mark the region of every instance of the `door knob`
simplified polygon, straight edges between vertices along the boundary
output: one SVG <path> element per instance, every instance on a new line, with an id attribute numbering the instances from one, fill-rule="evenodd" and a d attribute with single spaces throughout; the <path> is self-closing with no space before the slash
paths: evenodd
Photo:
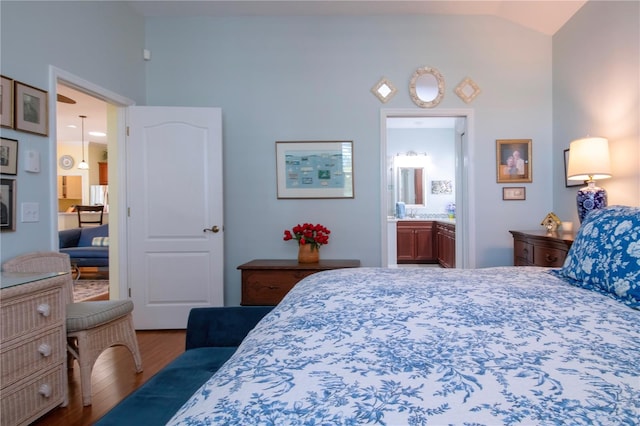
<path id="1" fill-rule="evenodd" d="M 215 225 L 210 228 L 207 228 L 203 229 L 203 232 L 209 232 L 218 233 L 220 230 L 218 226 Z"/>

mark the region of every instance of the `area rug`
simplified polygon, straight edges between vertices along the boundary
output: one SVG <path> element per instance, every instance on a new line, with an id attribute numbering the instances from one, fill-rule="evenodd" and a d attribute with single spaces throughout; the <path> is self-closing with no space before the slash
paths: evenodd
<path id="1" fill-rule="evenodd" d="M 107 300 L 109 291 L 109 280 L 81 280 L 74 280 L 74 302 L 93 300 Z"/>

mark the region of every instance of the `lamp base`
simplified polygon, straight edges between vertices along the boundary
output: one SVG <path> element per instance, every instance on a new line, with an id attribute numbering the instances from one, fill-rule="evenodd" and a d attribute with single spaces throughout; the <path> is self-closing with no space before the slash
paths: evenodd
<path id="1" fill-rule="evenodd" d="M 580 224 L 589 212 L 590 213 L 592 210 L 601 209 L 607 206 L 607 192 L 602 188 L 595 186 L 595 181 L 589 181 L 588 186 L 580 189 L 577 194 L 577 207 Z"/>

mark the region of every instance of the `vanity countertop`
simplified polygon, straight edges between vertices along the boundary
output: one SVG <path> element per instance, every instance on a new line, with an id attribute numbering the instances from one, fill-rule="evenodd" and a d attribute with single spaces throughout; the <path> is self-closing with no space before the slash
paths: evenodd
<path id="1" fill-rule="evenodd" d="M 405 221 L 426 221 L 439 222 L 456 225 L 456 220 L 454 217 L 453 219 L 446 217 L 408 217 L 401 219 L 394 217 L 390 216 L 386 219 L 390 223 Z"/>

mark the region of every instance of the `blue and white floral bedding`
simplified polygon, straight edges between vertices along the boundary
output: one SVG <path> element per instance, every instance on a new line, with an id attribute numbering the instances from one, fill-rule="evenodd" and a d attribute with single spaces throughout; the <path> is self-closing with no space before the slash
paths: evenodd
<path id="1" fill-rule="evenodd" d="M 541 268 L 504 267 L 472 270 L 359 268 L 322 272 L 303 279 L 247 337 L 233 357 L 181 408 L 169 425 L 336 425 L 381 424 L 393 425 L 600 424 L 632 425 L 640 422 L 640 311 L 596 291 L 575 286 Z"/>

